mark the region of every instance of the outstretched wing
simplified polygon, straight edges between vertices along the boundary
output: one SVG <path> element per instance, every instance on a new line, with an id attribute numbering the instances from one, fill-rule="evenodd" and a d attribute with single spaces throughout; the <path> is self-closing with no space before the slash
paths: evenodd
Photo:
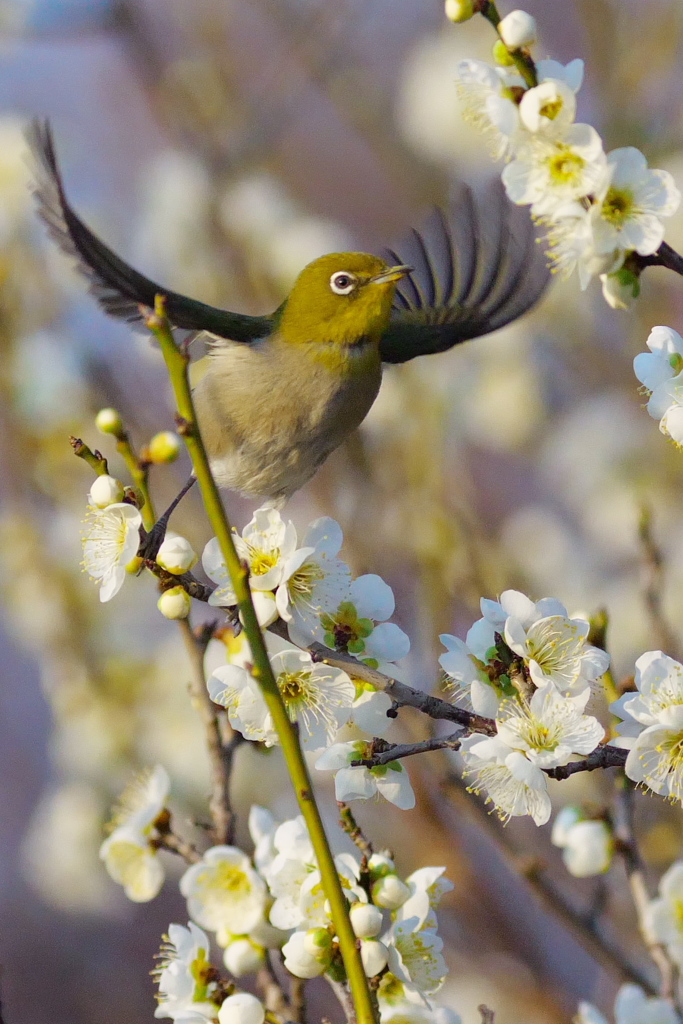
<path id="1" fill-rule="evenodd" d="M 64 253 L 76 260 L 77 268 L 90 282 L 89 289 L 105 312 L 112 316 L 133 322 L 141 320 L 140 305 L 153 309 L 156 294 L 161 293 L 167 298 L 167 317 L 174 326 L 194 331 L 203 331 L 239 342 L 247 342 L 266 335 L 273 329 L 273 318 L 257 317 L 225 311 L 189 298 L 164 288 L 147 278 L 123 261 L 88 228 L 72 209 L 66 197 L 55 152 L 51 129 L 48 122 L 34 121 L 27 133 L 27 138 L 36 166 L 36 184 L 34 188 L 39 214 L 46 224 L 50 235 Z"/>
<path id="2" fill-rule="evenodd" d="M 381 340 L 380 351 L 384 362 L 400 363 L 421 355 L 442 352 L 461 342 L 490 333 L 522 315 L 537 301 L 547 285 L 550 272 L 527 210 L 510 203 L 498 181 L 479 197 L 464 185 L 446 215 L 438 209 L 431 215 L 422 234 L 416 231 L 396 250 L 386 250 L 389 262 L 414 266 L 414 272 L 398 284 L 390 323 Z"/>

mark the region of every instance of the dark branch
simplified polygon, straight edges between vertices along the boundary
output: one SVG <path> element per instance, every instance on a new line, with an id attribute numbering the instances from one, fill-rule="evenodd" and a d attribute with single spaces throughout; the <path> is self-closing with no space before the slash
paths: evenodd
<path id="1" fill-rule="evenodd" d="M 543 770 L 550 777 L 559 780 L 563 780 L 578 772 L 595 770 L 612 767 L 623 767 L 626 761 L 627 750 L 607 745 L 599 746 L 599 747 L 583 760 L 572 762 L 566 765 Z"/>
<path id="2" fill-rule="evenodd" d="M 374 739 L 372 746 L 374 751 L 370 757 L 356 760 L 351 762 L 351 766 L 363 766 L 369 768 L 385 765 L 399 759 L 426 752 L 442 749 L 450 749 L 455 750 L 459 748 L 463 733 L 459 733 L 441 738 L 435 738 L 411 744 L 389 744 L 382 740 Z"/>

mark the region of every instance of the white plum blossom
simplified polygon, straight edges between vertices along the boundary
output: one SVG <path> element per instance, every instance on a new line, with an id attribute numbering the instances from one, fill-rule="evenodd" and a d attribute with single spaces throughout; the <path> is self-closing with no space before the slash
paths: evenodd
<path id="1" fill-rule="evenodd" d="M 683 915 L 681 911 L 683 907 L 683 861 L 676 861 L 659 880 L 659 896 L 649 903 L 646 918 L 647 927 L 655 940 L 665 945 L 670 956 L 679 966 L 683 968 Z"/>
<path id="2" fill-rule="evenodd" d="M 531 205 L 532 216 L 543 219 L 553 218 L 562 206 L 596 191 L 604 181 L 606 162 L 601 139 L 595 129 L 586 124 L 571 124 L 559 138 L 547 137 L 541 132 L 533 135 L 519 147 L 514 160 L 503 169 L 502 178 L 508 196 L 513 203 Z"/>
<path id="3" fill-rule="evenodd" d="M 640 986 L 632 984 L 623 984 L 618 992 L 615 1001 L 614 1012 L 615 1024 L 680 1024 L 678 1015 L 669 1001 L 662 998 L 648 997 Z M 607 1019 L 590 1003 L 580 1002 L 575 1020 L 577 1024 L 607 1024 Z"/>
<path id="4" fill-rule="evenodd" d="M 576 877 L 588 877 L 606 872 L 610 867 L 614 851 L 614 839 L 607 822 L 602 819 L 594 820 L 585 818 L 580 808 L 566 805 L 558 814 L 554 822 L 551 837 L 552 843 L 561 848 L 564 862 L 569 872 Z"/>
<path id="5" fill-rule="evenodd" d="M 320 617 L 320 632 L 316 637 L 333 649 L 345 650 L 374 667 L 398 661 L 410 652 L 410 639 L 396 624 L 385 621 L 394 613 L 395 604 L 393 592 L 386 582 L 374 574 L 367 574 L 353 580 L 347 593 L 335 609 L 324 613 Z M 290 630 L 293 641 L 298 642 L 296 635 Z"/>
<path id="6" fill-rule="evenodd" d="M 511 89 L 523 90 L 524 84 L 521 76 L 509 68 L 492 67 L 483 61 L 468 59 L 459 62 L 457 69 L 458 92 L 461 99 L 464 118 L 485 134 L 492 144 L 492 155 L 496 158 L 510 154 L 517 143 L 521 130 L 518 107 L 512 97 Z"/>
<path id="7" fill-rule="evenodd" d="M 411 892 L 410 887 L 398 877 L 395 871 L 389 871 L 373 881 L 372 890 L 372 899 L 377 906 L 393 911 L 397 910 L 410 898 Z"/>
<path id="8" fill-rule="evenodd" d="M 441 634 L 440 639 L 448 651 L 439 657 L 439 663 L 452 682 L 452 689 L 456 700 L 464 693 L 468 698 L 475 713 L 492 718 L 497 714 L 502 695 L 484 673 L 477 668 L 476 661 L 485 661 L 487 651 L 493 644 L 493 630 L 484 651 L 479 652 L 484 655 L 479 659 L 469 647 L 471 629 L 466 642 L 450 634 Z"/>
<path id="9" fill-rule="evenodd" d="M 530 815 L 537 825 L 545 824 L 550 817 L 551 807 L 546 778 L 542 770 L 530 762 L 523 753 L 513 750 L 498 737 L 487 737 L 479 735 L 469 735 L 462 740 L 460 749 L 465 765 L 463 776 L 468 782 L 468 788 L 477 793 L 485 791 L 487 802 L 492 802 L 501 818 L 507 820 L 514 816 Z"/>
<path id="10" fill-rule="evenodd" d="M 655 326 L 646 341 L 651 353 L 642 353 L 634 358 L 634 372 L 650 395 L 647 407 L 649 414 L 655 419 L 660 420 L 660 429 L 678 444 L 683 444 L 683 340 L 679 334 L 671 328 L 663 326 Z"/>
<path id="11" fill-rule="evenodd" d="M 531 763 L 541 768 L 550 768 L 568 764 L 573 754 L 590 754 L 604 737 L 604 729 L 594 717 L 582 714 L 590 694 L 588 690 L 576 697 L 563 697 L 553 685 L 547 684 L 535 690 L 529 702 L 521 703 L 516 700 L 506 700 L 499 710 L 496 721 L 498 737 L 511 748 L 522 751 Z"/>
<path id="12" fill-rule="evenodd" d="M 547 137 L 561 137 L 574 119 L 576 108 L 575 92 L 565 82 L 549 78 L 537 86 L 529 89 L 524 93 L 519 106 L 519 113 L 522 123 L 527 130 L 533 133 L 539 133 Z"/>
<path id="13" fill-rule="evenodd" d="M 610 152 L 607 157 L 607 173 L 601 187 L 596 192 L 596 201 L 591 207 L 590 213 L 594 240 L 598 252 L 609 253 L 615 250 L 635 251 L 642 255 L 655 253 L 664 239 L 664 227 L 660 218 L 671 216 L 678 208 L 681 196 L 670 173 L 663 170 L 650 170 L 643 154 L 636 147 L 625 147 Z"/>
<path id="14" fill-rule="evenodd" d="M 580 58 L 576 58 L 564 65 L 553 59 L 544 59 L 536 62 L 537 77 L 540 84 L 551 79 L 561 82 L 570 88 L 574 93 L 578 92 L 582 84 L 584 75 L 584 62 Z"/>
<path id="15" fill-rule="evenodd" d="M 395 915 L 395 921 L 403 921 L 413 918 L 418 921 L 418 927 L 436 929 L 436 916 L 434 912 L 443 896 L 454 888 L 453 883 L 444 877 L 445 867 L 425 867 L 415 871 L 405 880 L 410 891 L 410 895 L 397 911 Z"/>
<path id="16" fill-rule="evenodd" d="M 638 691 L 626 693 L 611 705 L 611 710 L 625 720 L 611 744 L 629 749 L 625 767 L 626 774 L 635 782 L 643 782 L 658 794 L 683 802 L 683 666 L 658 650 L 644 653 L 636 662 L 635 683 Z"/>
<path id="17" fill-rule="evenodd" d="M 108 602 L 118 593 L 125 579 L 127 566 L 137 554 L 140 542 L 141 513 L 135 506 L 127 503 L 114 503 L 103 509 L 90 507 L 87 514 L 82 535 L 83 553 L 82 566 L 90 576 L 100 584 L 99 598 L 101 602 Z"/>
<path id="18" fill-rule="evenodd" d="M 443 941 L 433 930 L 420 927 L 415 917 L 407 920 L 394 923 L 382 939 L 388 951 L 388 968 L 392 975 L 402 982 L 405 999 L 411 1002 L 423 1002 L 424 996 L 436 993 L 443 984 L 447 973 L 447 969 L 442 953 Z"/>
<path id="19" fill-rule="evenodd" d="M 186 618 L 189 614 L 191 609 L 191 599 L 188 593 L 182 586 L 178 585 L 163 592 L 157 602 L 157 606 L 162 615 L 171 620 L 178 620 Z"/>
<path id="20" fill-rule="evenodd" d="M 365 973 L 367 977 L 376 977 L 387 965 L 389 954 L 387 946 L 380 940 L 376 938 L 370 938 L 368 939 L 362 939 L 360 943 L 360 951 L 361 959 Z"/>
<path id="21" fill-rule="evenodd" d="M 474 0 L 445 0 L 445 14 L 448 19 L 456 23 L 463 22 L 470 19 L 475 14 Z"/>
<path id="22" fill-rule="evenodd" d="M 327 933 L 327 937 L 331 940 L 327 929 L 313 929 L 314 934 L 312 942 L 308 937 L 308 933 L 304 931 L 294 931 L 283 947 L 284 965 L 289 972 L 299 978 L 309 979 L 319 976 L 324 973 L 329 966 L 331 959 L 329 948 L 320 943 L 316 948 L 315 940 L 323 933 Z"/>
<path id="23" fill-rule="evenodd" d="M 266 901 L 266 886 L 259 874 L 254 870 L 248 857 L 235 846 L 213 846 L 203 854 L 201 861 L 190 866 L 180 880 L 180 891 L 187 899 L 190 916 L 200 925 L 214 931 L 221 929 L 236 934 L 246 934 L 262 920 Z"/>
<path id="24" fill-rule="evenodd" d="M 377 937 L 382 927 L 383 918 L 381 910 L 377 907 L 371 904 L 359 901 L 351 906 L 349 914 L 354 933 L 358 938 L 365 939 Z"/>
<path id="25" fill-rule="evenodd" d="M 338 801 L 346 801 L 358 799 L 368 799 L 378 794 L 402 809 L 412 809 L 415 805 L 415 797 L 407 772 L 400 762 L 396 761 L 370 768 L 363 766 L 351 766 L 352 761 L 370 757 L 372 752 L 371 744 L 361 740 L 334 744 L 327 748 L 317 760 L 315 765 L 318 770 L 335 770 L 335 794 Z"/>
<path id="26" fill-rule="evenodd" d="M 291 553 L 283 566 L 282 579 L 276 593 L 277 612 L 297 634 L 291 638 L 298 644 L 301 636 L 309 641 L 320 638 L 321 628 L 319 620 L 322 613 L 335 609 L 350 585 L 350 569 L 337 557 L 342 545 L 343 536 L 339 523 L 328 517 L 322 517 L 311 524 L 303 538 L 302 545 Z"/>
<path id="27" fill-rule="evenodd" d="M 235 978 L 258 971 L 265 963 L 266 951 L 264 947 L 254 942 L 247 936 L 235 936 L 224 947 L 223 961 L 226 967 Z"/>
<path id="28" fill-rule="evenodd" d="M 164 810 L 170 787 L 169 775 L 161 765 L 136 778 L 124 791 L 115 809 L 110 826 L 112 830 L 100 847 L 100 855 L 110 876 L 123 887 L 126 894 L 133 902 L 145 902 L 155 898 L 163 883 L 165 875 L 154 841 L 159 836 L 155 824 Z"/>
<path id="29" fill-rule="evenodd" d="M 263 625 L 269 625 L 278 615 L 274 594 L 283 577 L 285 563 L 296 548 L 296 530 L 291 522 L 285 523 L 277 510 L 270 507 L 264 507 L 256 510 L 252 519 L 242 532 L 241 536 L 234 534 L 234 540 L 238 555 L 249 565 L 250 586 L 259 621 Z M 217 584 L 217 589 L 210 595 L 209 604 L 221 606 L 234 606 L 237 602 L 233 586 L 216 538 L 212 538 L 207 544 L 202 555 L 202 563 L 204 570 L 211 580 Z"/>
<path id="30" fill-rule="evenodd" d="M 355 697 L 355 687 L 348 675 L 341 670 L 321 663 L 314 663 L 308 652 L 293 648 L 287 648 L 270 657 L 273 671 L 290 720 L 299 724 L 302 745 L 307 749 L 316 750 L 327 745 L 347 718 Z M 237 664 L 218 667 L 206 683 L 213 701 L 226 707 L 231 725 L 250 740 L 264 742 L 268 747 L 277 744 L 278 738 L 271 716 L 259 686 L 246 669 Z"/>
<path id="31" fill-rule="evenodd" d="M 209 941 L 204 932 L 191 922 L 185 927 L 174 923 L 169 926 L 167 939 L 161 950 L 161 962 L 155 972 L 158 986 L 158 1004 L 154 1016 L 158 1018 L 170 1017 L 178 1024 L 191 1024 L 196 1021 L 213 1021 L 217 1014 L 219 1002 L 217 989 L 214 980 L 214 970 L 209 959 Z"/>
<path id="32" fill-rule="evenodd" d="M 394 723 L 393 719 L 386 714 L 391 710 L 394 701 L 383 691 L 375 689 L 372 685 L 355 679 L 357 695 L 349 714 L 346 725 L 355 728 L 370 737 L 377 737 L 388 739 Z M 351 672 L 353 667 L 349 665 Z"/>

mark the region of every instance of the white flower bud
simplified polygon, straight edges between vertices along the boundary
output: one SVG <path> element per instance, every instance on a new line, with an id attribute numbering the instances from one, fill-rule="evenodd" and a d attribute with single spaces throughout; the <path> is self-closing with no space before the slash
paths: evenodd
<path id="1" fill-rule="evenodd" d="M 377 880 L 372 886 L 372 894 L 373 902 L 378 906 L 394 911 L 404 904 L 410 895 L 410 891 L 407 885 L 394 874 L 388 874 Z"/>
<path id="2" fill-rule="evenodd" d="M 629 308 L 640 293 L 640 285 L 639 278 L 625 267 L 613 274 L 600 274 L 603 296 L 606 302 L 614 309 L 624 310 Z"/>
<path id="3" fill-rule="evenodd" d="M 375 880 L 387 874 L 395 873 L 395 863 L 386 853 L 373 853 L 368 862 L 368 868 L 371 878 Z"/>
<path id="4" fill-rule="evenodd" d="M 557 814 L 552 828 L 551 837 L 551 842 L 558 847 L 563 847 L 567 845 L 571 829 L 580 821 L 584 819 L 584 814 L 581 808 L 575 805 L 565 805 Z"/>
<path id="5" fill-rule="evenodd" d="M 150 440 L 146 453 L 149 460 L 155 464 L 168 464 L 173 462 L 178 458 L 181 448 L 181 442 L 180 438 L 176 433 L 169 431 L 164 431 L 157 434 Z"/>
<path id="6" fill-rule="evenodd" d="M 468 20 L 474 15 L 475 11 L 474 0 L 445 0 L 445 14 L 448 19 L 456 23 Z"/>
<path id="7" fill-rule="evenodd" d="M 184 537 L 168 531 L 155 559 L 158 564 L 172 574 L 182 574 L 192 568 L 198 560 L 198 556 L 189 542 Z"/>
<path id="8" fill-rule="evenodd" d="M 498 26 L 499 33 L 506 46 L 513 50 L 529 46 L 535 42 L 537 37 L 537 29 L 535 19 L 525 11 L 519 10 L 514 10 L 501 20 Z"/>
<path id="9" fill-rule="evenodd" d="M 380 973 L 387 964 L 388 956 L 388 951 L 386 946 L 378 939 L 362 939 L 360 946 L 360 953 L 365 973 L 367 977 L 373 977 Z"/>
<path id="10" fill-rule="evenodd" d="M 164 617 L 174 620 L 186 618 L 189 614 L 191 607 L 191 599 L 182 586 L 176 586 L 164 592 L 160 597 L 157 603 L 157 607 Z"/>
<path id="11" fill-rule="evenodd" d="M 568 871 L 576 877 L 586 877 L 606 872 L 610 868 L 614 847 L 614 841 L 608 825 L 604 820 L 585 820 L 577 823 L 569 830 L 568 841 L 563 850 L 563 858 Z"/>
<path id="12" fill-rule="evenodd" d="M 241 992 L 227 997 L 222 1004 L 218 1012 L 218 1018 L 219 1024 L 263 1024 L 265 1017 L 265 1011 L 261 1002 L 253 995 Z"/>
<path id="13" fill-rule="evenodd" d="M 95 424 L 98 430 L 104 434 L 118 435 L 123 429 L 123 425 L 119 412 L 113 408 L 104 408 L 97 413 L 95 420 Z"/>
<path id="14" fill-rule="evenodd" d="M 361 939 L 372 938 L 378 935 L 381 930 L 383 918 L 379 908 L 371 904 L 358 902 L 351 907 L 349 914 L 353 929 L 356 936 Z"/>
<path id="15" fill-rule="evenodd" d="M 282 951 L 284 958 L 284 965 L 291 973 L 300 978 L 309 979 L 323 974 L 328 966 L 320 961 L 316 956 L 307 951 L 304 945 L 307 933 L 300 931 L 295 931 L 283 946 Z"/>
<path id="16" fill-rule="evenodd" d="M 89 505 L 99 508 L 105 508 L 110 505 L 121 502 L 124 495 L 124 489 L 121 482 L 109 475 L 105 474 L 97 477 L 91 487 L 88 498 Z"/>
<path id="17" fill-rule="evenodd" d="M 264 948 L 253 943 L 246 937 L 240 937 L 231 942 L 225 949 L 223 959 L 226 967 L 235 978 L 258 971 L 265 961 L 265 953 Z"/>

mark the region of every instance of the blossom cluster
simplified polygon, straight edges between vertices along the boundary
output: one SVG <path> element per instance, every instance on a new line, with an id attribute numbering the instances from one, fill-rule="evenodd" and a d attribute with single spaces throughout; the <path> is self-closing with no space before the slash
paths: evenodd
<path id="1" fill-rule="evenodd" d="M 673 215 L 680 202 L 680 192 L 667 171 L 649 169 L 644 155 L 636 147 L 624 147 L 605 153 L 600 135 L 590 124 L 576 123 L 576 96 L 583 80 L 583 62 L 577 58 L 565 66 L 551 59 L 531 63 L 528 47 L 535 33 L 529 29 L 522 35 L 505 27 L 505 18 L 498 28 L 503 42 L 494 51 L 501 63 L 494 66 L 478 60 L 463 60 L 458 67 L 458 83 L 466 117 L 490 137 L 495 158 L 503 157 L 508 161 L 501 176 L 508 196 L 515 204 L 530 205 L 532 216 L 546 228 L 550 248 L 549 255 L 555 268 L 568 273 L 577 268 L 583 289 L 594 275 L 600 275 L 605 300 L 615 308 L 624 308 L 639 294 L 638 267 L 631 257 L 654 255 L 664 239 L 663 218 Z M 535 84 L 530 85 L 518 70 L 510 51 L 523 52 L 534 71 Z M 534 22 L 525 12 L 516 11 L 519 21 Z"/>
<path id="2" fill-rule="evenodd" d="M 496 735 L 471 734 L 460 742 L 466 777 L 475 793 L 484 791 L 502 818 L 529 814 L 539 826 L 549 820 L 551 807 L 544 770 L 568 764 L 575 754 L 586 755 L 594 751 L 604 736 L 604 729 L 594 717 L 584 713 L 593 688 L 609 666 L 609 655 L 588 643 L 589 623 L 582 618 L 570 618 L 564 605 L 554 599 L 543 599 L 535 603 L 523 594 L 511 590 L 503 593 L 499 601 L 481 600 L 482 617 L 470 628 L 465 641 L 447 634 L 440 637 L 447 650 L 438 660 L 452 683 L 456 699 L 465 699 L 475 713 L 495 719 Z"/>
<path id="3" fill-rule="evenodd" d="M 647 408 L 650 415 L 660 421 L 660 430 L 678 445 L 683 445 L 683 338 L 674 330 L 665 326 L 654 326 L 647 340 L 649 353 L 640 353 L 634 360 L 634 370 L 645 391 L 649 393 Z"/>
<path id="4" fill-rule="evenodd" d="M 218 1021 L 222 1024 L 252 1024 L 236 1014 L 243 1004 L 228 1002 L 226 985 L 217 969 L 210 964 L 208 930 L 223 951 L 223 964 L 235 979 L 256 972 L 264 964 L 268 949 L 281 949 L 287 971 L 304 980 L 331 972 L 340 964 L 339 948 L 311 841 L 302 816 L 278 824 L 268 810 L 255 806 L 250 811 L 249 828 L 254 847 L 253 858 L 233 845 L 214 845 L 186 869 L 179 886 L 187 902 L 189 926 L 171 925 L 158 970 L 159 1004 L 155 1015 L 179 1021 Z M 442 1007 L 434 1017 L 432 1000 L 447 975 L 435 910 L 442 896 L 453 888 L 440 867 L 424 867 L 402 880 L 388 853 L 372 854 L 365 865 L 357 856 L 346 852 L 337 854 L 335 862 L 350 909 L 350 920 L 360 944 L 362 961 L 368 978 L 380 977 L 377 992 L 383 1022 L 400 1018 L 420 1024 L 453 1021 Z M 100 852 L 111 875 L 134 901 L 150 900 L 157 894 L 164 876 L 157 851 L 164 824 L 170 780 L 160 767 L 136 782 L 124 797 L 115 819 L 115 827 Z M 263 1019 L 251 1003 L 245 1004 L 261 1024 Z"/>

